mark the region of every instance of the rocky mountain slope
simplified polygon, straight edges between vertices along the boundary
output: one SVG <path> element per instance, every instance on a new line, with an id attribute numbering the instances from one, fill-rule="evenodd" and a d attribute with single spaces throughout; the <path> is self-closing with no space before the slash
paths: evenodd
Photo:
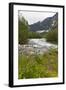
<path id="1" fill-rule="evenodd" d="M 37 32 L 35 31 L 46 30 L 50 30 L 50 29 L 58 26 L 58 14 L 57 12 L 54 16 L 50 17 L 48 17 L 41 22 L 39 21 L 36 23 L 30 25 L 29 28 L 30 26 L 30 31 Z"/>

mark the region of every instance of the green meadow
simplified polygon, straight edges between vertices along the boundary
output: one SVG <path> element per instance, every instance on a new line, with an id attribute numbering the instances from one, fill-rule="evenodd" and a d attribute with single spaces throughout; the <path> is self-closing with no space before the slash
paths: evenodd
<path id="1" fill-rule="evenodd" d="M 19 56 L 18 65 L 18 78 L 21 79 L 36 78 L 44 78 L 48 77 L 46 78 L 51 77 L 57 77 L 58 75 L 58 53 L 57 49 L 50 49 L 49 51 L 41 55 L 36 55 L 38 54 L 32 55 L 28 55 L 28 56 L 20 54 Z"/>

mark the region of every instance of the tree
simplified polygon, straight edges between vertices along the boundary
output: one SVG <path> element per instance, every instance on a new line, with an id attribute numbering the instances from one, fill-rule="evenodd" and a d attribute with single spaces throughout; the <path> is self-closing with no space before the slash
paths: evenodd
<path id="1" fill-rule="evenodd" d="M 18 26 L 19 32 L 18 30 L 19 36 L 19 44 L 24 44 L 28 42 L 28 23 L 23 16 L 20 20 L 20 17 L 18 23 L 19 28 Z"/>

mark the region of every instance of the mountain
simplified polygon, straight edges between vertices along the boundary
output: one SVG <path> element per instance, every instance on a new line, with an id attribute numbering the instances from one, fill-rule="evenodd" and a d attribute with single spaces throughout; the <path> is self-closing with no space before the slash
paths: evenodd
<path id="1" fill-rule="evenodd" d="M 58 26 L 58 14 L 57 12 L 54 16 L 50 17 L 48 17 L 41 22 L 39 21 L 36 23 L 29 25 L 30 29 L 30 31 L 37 32 L 37 31 L 46 30 L 50 30 L 50 29 Z"/>

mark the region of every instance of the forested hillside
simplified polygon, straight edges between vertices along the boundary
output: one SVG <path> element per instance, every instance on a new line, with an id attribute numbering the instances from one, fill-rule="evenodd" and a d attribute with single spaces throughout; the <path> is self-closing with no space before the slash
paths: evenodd
<path id="1" fill-rule="evenodd" d="M 28 30 L 29 32 L 28 28 L 29 30 L 28 20 L 27 22 L 23 16 L 21 19 L 19 17 L 18 23 L 19 29 L 18 27 L 19 39 L 19 44 L 24 44 L 28 42 Z"/>

